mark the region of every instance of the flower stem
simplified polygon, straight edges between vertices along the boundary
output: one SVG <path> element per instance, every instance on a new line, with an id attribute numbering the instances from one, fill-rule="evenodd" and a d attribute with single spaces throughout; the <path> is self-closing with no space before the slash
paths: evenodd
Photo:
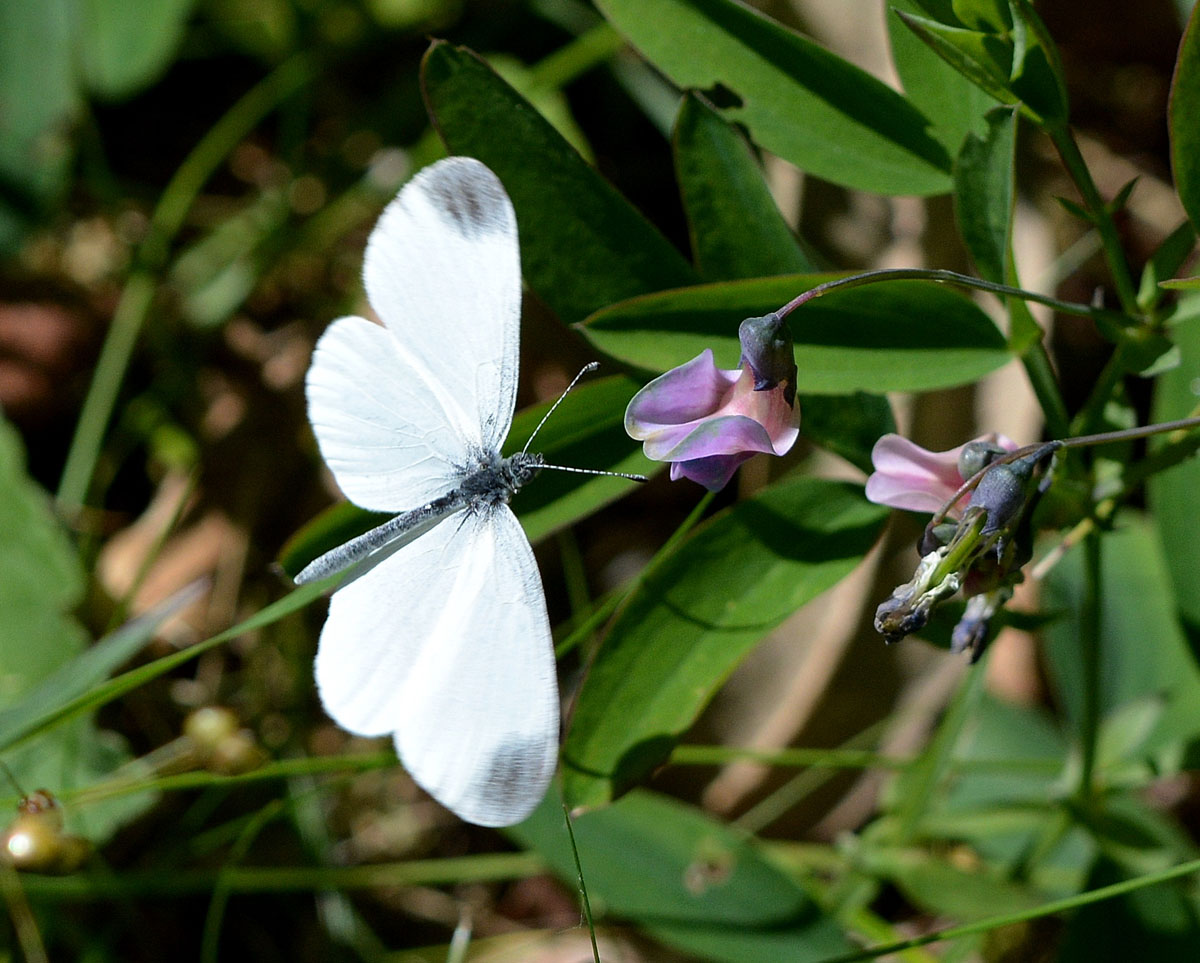
<path id="1" fill-rule="evenodd" d="M 1014 297 L 1048 306 L 1062 313 L 1088 317 L 1101 313 L 1100 309 L 1078 303 L 1064 301 L 1034 292 L 980 279 L 943 269 L 895 268 L 873 270 L 828 281 L 803 292 L 776 312 L 779 317 L 785 317 L 803 304 L 836 290 L 852 288 L 885 281 L 906 280 L 926 280 L 980 290 L 1007 297 Z"/>

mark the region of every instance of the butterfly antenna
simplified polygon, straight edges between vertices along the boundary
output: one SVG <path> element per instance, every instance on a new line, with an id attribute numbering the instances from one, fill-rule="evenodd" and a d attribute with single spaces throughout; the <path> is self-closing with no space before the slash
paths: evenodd
<path id="1" fill-rule="evenodd" d="M 563 466 L 543 463 L 539 468 L 546 469 L 600 476 L 618 477 L 638 482 L 648 482 L 647 476 L 637 474 Z"/>
<path id="2" fill-rule="evenodd" d="M 600 363 L 593 361 L 585 365 L 572 380 L 568 386 L 551 406 L 531 434 L 521 453 L 526 453 L 533 440 L 549 418 L 584 374 L 592 372 L 598 369 Z"/>

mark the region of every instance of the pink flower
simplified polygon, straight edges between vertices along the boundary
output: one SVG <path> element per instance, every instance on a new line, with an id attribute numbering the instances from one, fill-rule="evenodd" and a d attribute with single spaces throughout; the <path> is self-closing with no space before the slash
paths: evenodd
<path id="1" fill-rule="evenodd" d="M 968 477 L 988 463 L 990 455 L 1014 451 L 1020 446 L 1005 436 L 997 433 L 989 433 L 956 448 L 943 452 L 930 452 L 898 434 L 887 434 L 877 441 L 872 451 L 872 462 L 875 470 L 867 480 L 865 492 L 869 501 L 892 507 L 931 513 L 939 511 L 954 495 Z M 958 518 L 966 502 L 965 498 L 947 514 L 951 517 Z"/>
<path id="2" fill-rule="evenodd" d="M 646 457 L 672 463 L 671 480 L 687 477 L 713 491 L 721 489 L 745 460 L 760 452 L 782 456 L 798 439 L 799 411 L 795 403 L 795 367 L 790 340 L 781 320 L 767 315 L 767 319 L 750 319 L 740 328 L 743 350 L 743 368 L 730 370 L 716 368 L 711 349 L 650 382 L 631 400 L 625 415 L 625 429 L 631 437 L 643 441 Z M 766 333 L 759 322 L 768 322 Z"/>

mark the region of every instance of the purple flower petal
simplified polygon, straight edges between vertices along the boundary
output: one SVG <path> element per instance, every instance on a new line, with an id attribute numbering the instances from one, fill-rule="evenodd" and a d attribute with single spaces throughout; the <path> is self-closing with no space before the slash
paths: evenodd
<path id="1" fill-rule="evenodd" d="M 723 397 L 739 378 L 740 371 L 719 369 L 714 365 L 712 349 L 705 349 L 700 355 L 683 365 L 669 371 L 650 382 L 637 393 L 627 407 L 625 418 L 626 431 L 633 438 L 643 440 L 658 431 L 680 427 L 711 414 L 720 404 Z"/>
<path id="2" fill-rule="evenodd" d="M 865 494 L 870 501 L 892 507 L 932 513 L 939 511 L 964 482 L 958 469 L 959 456 L 966 444 L 944 452 L 932 452 L 899 435 L 889 434 L 879 438 L 872 451 L 872 460 L 875 470 L 867 480 Z M 1015 450 L 1018 446 L 1003 435 L 992 433 L 975 440 L 994 442 L 1009 450 Z"/>
<path id="3" fill-rule="evenodd" d="M 672 480 L 687 478 L 701 485 L 711 491 L 718 491 L 726 485 L 741 464 L 753 456 L 754 452 L 745 452 L 740 454 L 720 455 L 673 463 L 670 474 Z"/>

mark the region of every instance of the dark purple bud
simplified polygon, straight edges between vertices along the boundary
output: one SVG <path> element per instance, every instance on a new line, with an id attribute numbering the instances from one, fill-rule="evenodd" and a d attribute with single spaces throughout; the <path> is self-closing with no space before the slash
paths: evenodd
<path id="1" fill-rule="evenodd" d="M 750 369 L 754 377 L 754 391 L 770 390 L 782 385 L 786 403 L 791 407 L 794 403 L 797 372 L 791 335 L 786 320 L 774 313 L 762 317 L 750 318 L 743 321 L 739 328 L 739 338 L 742 350 L 742 364 Z"/>

